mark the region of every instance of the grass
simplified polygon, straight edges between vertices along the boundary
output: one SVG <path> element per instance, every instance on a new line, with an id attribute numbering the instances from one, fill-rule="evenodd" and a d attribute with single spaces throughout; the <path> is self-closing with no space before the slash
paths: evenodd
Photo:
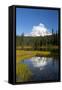
<path id="1" fill-rule="evenodd" d="M 30 79 L 32 75 L 32 73 L 26 64 L 15 64 L 17 65 L 16 68 L 17 66 L 16 71 L 16 76 L 20 79 L 17 79 L 17 82 L 23 82 L 24 81 L 25 82 L 29 80 L 30 80 Z"/>
<path id="2" fill-rule="evenodd" d="M 28 58 L 39 55 L 42 56 L 48 56 L 52 53 L 48 51 L 28 51 L 20 50 L 16 50 L 16 63 L 18 63 L 20 59 L 21 60 L 28 59 Z"/>

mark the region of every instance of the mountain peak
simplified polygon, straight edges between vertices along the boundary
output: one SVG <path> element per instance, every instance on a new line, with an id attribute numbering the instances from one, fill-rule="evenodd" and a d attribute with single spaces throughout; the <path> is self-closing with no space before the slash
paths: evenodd
<path id="1" fill-rule="evenodd" d="M 45 26 L 44 24 L 40 23 L 39 25 L 35 26 L 33 26 L 32 31 L 31 33 L 26 35 L 27 36 L 45 36 L 52 35 L 52 33 L 48 31 L 48 30 Z"/>

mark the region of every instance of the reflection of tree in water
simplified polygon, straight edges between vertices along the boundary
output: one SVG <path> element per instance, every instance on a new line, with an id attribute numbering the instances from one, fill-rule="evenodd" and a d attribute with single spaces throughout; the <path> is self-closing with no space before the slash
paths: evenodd
<path id="1" fill-rule="evenodd" d="M 26 64 L 17 64 L 16 68 L 17 66 L 16 71 L 16 76 L 20 79 L 16 81 L 19 82 L 25 82 L 31 79 L 32 73 L 29 68 Z"/>
<path id="2" fill-rule="evenodd" d="M 52 65 L 55 67 L 57 67 L 59 62 L 58 59 L 60 58 L 56 57 L 53 57 L 52 61 Z"/>

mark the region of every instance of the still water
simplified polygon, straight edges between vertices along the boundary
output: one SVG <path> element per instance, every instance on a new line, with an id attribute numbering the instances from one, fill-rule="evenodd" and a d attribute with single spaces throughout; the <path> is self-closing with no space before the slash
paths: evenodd
<path id="1" fill-rule="evenodd" d="M 18 62 L 21 64 L 26 64 L 31 72 L 32 72 L 32 75 L 30 79 L 32 81 L 42 81 L 53 80 L 57 81 L 55 80 L 59 80 L 59 59 L 58 58 L 46 57 L 32 57 L 32 58 Z M 27 73 L 28 72 L 24 73 L 27 74 Z"/>

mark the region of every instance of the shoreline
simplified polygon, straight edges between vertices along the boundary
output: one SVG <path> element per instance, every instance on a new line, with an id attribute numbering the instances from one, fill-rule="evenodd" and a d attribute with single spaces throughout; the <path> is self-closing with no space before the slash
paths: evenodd
<path id="1" fill-rule="evenodd" d="M 55 57 L 59 56 L 58 53 L 53 52 L 52 54 L 50 51 L 41 51 L 35 50 L 37 51 L 33 51 L 29 50 L 31 51 L 23 50 L 16 50 L 16 63 L 17 63 L 21 60 L 27 59 L 35 56 L 48 57 L 52 57 L 53 55 L 53 57 L 57 56 Z"/>

